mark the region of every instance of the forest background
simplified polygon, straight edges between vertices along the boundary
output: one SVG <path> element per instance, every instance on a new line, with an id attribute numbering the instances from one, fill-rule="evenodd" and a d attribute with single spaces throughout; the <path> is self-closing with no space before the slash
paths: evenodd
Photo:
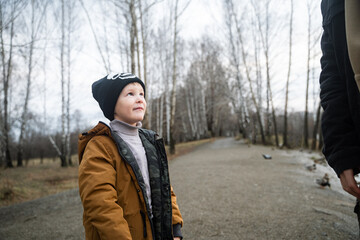
<path id="1" fill-rule="evenodd" d="M 60 0 L 0 0 L 0 167 L 22 166 L 33 158 L 60 158 L 59 166 L 72 165 L 75 160 L 70 157 L 77 152 L 77 134 L 90 129 L 100 120 L 107 123 L 91 93 L 91 84 L 111 72 L 133 72 L 146 83 L 147 112 L 143 126 L 158 132 L 170 147 L 170 152 L 175 152 L 175 143 L 221 136 L 240 136 L 250 143 L 272 145 L 282 148 L 320 149 L 322 145 L 320 126 L 321 108 L 319 103 L 320 39 L 322 31 L 321 24 L 320 1 L 266 0 L 237 1 L 229 0 Z"/>

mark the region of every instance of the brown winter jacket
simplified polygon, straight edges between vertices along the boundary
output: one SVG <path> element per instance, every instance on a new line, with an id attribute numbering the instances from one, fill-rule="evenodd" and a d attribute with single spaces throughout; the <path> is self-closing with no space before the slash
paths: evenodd
<path id="1" fill-rule="evenodd" d="M 129 239 L 140 240 L 148 240 L 153 239 L 152 231 L 143 194 L 131 166 L 123 160 L 119 154 L 115 141 L 111 135 L 110 127 L 100 122 L 98 125 L 87 133 L 79 136 L 78 150 L 79 158 L 79 191 L 84 210 L 83 217 L 83 223 L 85 230 L 86 239 L 107 239 L 112 240 L 117 239 L 125 240 Z M 171 187 L 172 219 L 172 225 L 183 224 L 182 218 L 176 202 L 176 197 Z"/>

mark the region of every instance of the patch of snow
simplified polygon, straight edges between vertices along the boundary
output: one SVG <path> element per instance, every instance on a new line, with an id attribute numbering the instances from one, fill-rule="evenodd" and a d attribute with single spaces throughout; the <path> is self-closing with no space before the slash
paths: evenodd
<path id="1" fill-rule="evenodd" d="M 332 190 L 338 192 L 347 197 L 354 198 L 354 202 L 356 197 L 354 197 L 343 190 L 339 178 L 333 169 L 327 164 L 325 159 L 324 164 L 315 163 L 314 159 L 318 159 L 323 158 L 323 155 L 317 152 L 311 152 L 295 150 L 286 150 L 288 151 L 283 151 L 282 155 L 285 156 L 290 157 L 299 163 L 303 164 L 304 167 L 299 170 L 303 171 L 303 174 L 308 175 L 312 174 L 314 178 L 314 185 L 317 178 L 318 179 L 321 178 L 327 173 L 329 177 Z M 316 169 L 311 171 L 307 170 L 307 166 L 313 165 L 314 163 L 316 164 Z M 360 182 L 360 178 L 357 174 L 354 179 L 358 182 Z"/>

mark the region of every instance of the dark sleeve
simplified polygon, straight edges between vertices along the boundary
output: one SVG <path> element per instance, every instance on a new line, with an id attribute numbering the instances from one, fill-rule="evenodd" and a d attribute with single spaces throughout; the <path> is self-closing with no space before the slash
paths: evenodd
<path id="1" fill-rule="evenodd" d="M 322 71 L 320 75 L 320 92 L 321 104 L 324 110 L 322 118 L 322 127 L 324 142 L 323 152 L 329 164 L 339 176 L 345 169 L 353 169 L 359 165 L 360 148 L 359 141 L 359 137 L 350 109 L 348 92 L 349 88 L 347 84 L 354 79 L 346 79 L 352 77 L 351 73 L 347 73 L 348 65 L 349 64 L 346 45 L 344 21 L 344 15 L 340 14 L 333 18 L 332 23 L 324 27 L 324 32 L 321 41 L 321 46 L 323 54 L 321 61 L 321 65 Z"/>
<path id="2" fill-rule="evenodd" d="M 176 237 L 180 237 L 182 240 L 183 238 L 181 230 L 181 224 L 176 224 L 174 225 L 173 226 L 173 236 Z"/>

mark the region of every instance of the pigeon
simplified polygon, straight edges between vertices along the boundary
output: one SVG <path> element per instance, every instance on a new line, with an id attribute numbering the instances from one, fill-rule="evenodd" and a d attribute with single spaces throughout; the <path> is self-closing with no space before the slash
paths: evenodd
<path id="1" fill-rule="evenodd" d="M 268 154 L 263 154 L 261 155 L 265 158 L 263 159 L 272 159 L 272 156 Z"/>
<path id="2" fill-rule="evenodd" d="M 331 186 L 329 182 L 329 177 L 327 173 L 325 173 L 325 175 L 320 179 L 316 179 L 316 183 L 319 185 L 320 185 L 321 188 L 323 188 L 327 186 L 330 188 Z"/>
<path id="3" fill-rule="evenodd" d="M 313 160 L 315 162 L 313 163 L 320 164 L 326 166 L 327 164 L 327 163 L 324 157 L 320 157 L 322 158 L 318 158 Z"/>
<path id="4" fill-rule="evenodd" d="M 315 163 L 311 165 L 307 165 L 306 168 L 308 171 L 312 171 L 316 170 L 316 164 Z"/>

